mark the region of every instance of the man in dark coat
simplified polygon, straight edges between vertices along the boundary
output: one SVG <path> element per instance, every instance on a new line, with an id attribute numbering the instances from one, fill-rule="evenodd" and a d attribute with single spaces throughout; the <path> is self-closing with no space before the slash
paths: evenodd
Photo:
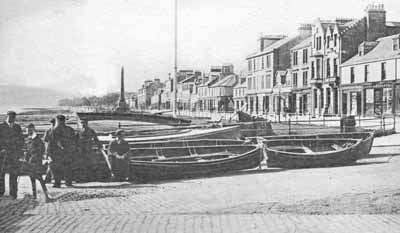
<path id="1" fill-rule="evenodd" d="M 94 176 L 93 172 L 94 160 L 96 159 L 96 155 L 94 154 L 93 145 L 96 145 L 100 151 L 102 145 L 100 143 L 96 133 L 93 129 L 88 126 L 88 121 L 82 118 L 81 123 L 82 128 L 78 133 L 78 140 L 79 154 L 76 159 L 74 163 L 77 166 L 74 166 L 74 178 L 78 181 L 84 182 L 90 180 Z"/>
<path id="2" fill-rule="evenodd" d="M 46 201 L 49 200 L 46 187 L 42 175 L 44 172 L 45 168 L 42 163 L 43 161 L 43 157 L 45 150 L 45 146 L 41 138 L 37 135 L 35 129 L 35 127 L 32 123 L 27 126 L 28 133 L 27 142 L 27 150 L 25 154 L 25 158 L 28 164 L 27 165 L 32 187 L 33 198 L 35 199 L 37 198 L 36 185 L 36 179 L 40 182 L 42 189 L 45 195 Z"/>
<path id="3" fill-rule="evenodd" d="M 5 190 L 5 172 L 9 173 L 9 180 L 10 194 L 14 199 L 17 198 L 17 192 L 18 186 L 17 182 L 18 178 L 18 174 L 21 168 L 18 161 L 20 157 L 21 159 L 23 154 L 22 150 L 24 145 L 24 139 L 21 128 L 18 124 L 15 123 L 16 115 L 15 111 L 8 111 L 7 114 L 7 120 L 0 125 L 0 139 L 1 143 L 0 159 L 1 163 L 0 168 L 0 196 L 4 194 Z"/>
<path id="4" fill-rule="evenodd" d="M 76 136 L 74 130 L 70 127 L 65 124 L 65 120 L 66 120 L 64 115 L 58 115 L 56 118 L 56 125 L 53 130 L 51 134 L 51 143 L 54 143 L 54 149 L 51 154 L 52 163 L 51 165 L 55 181 L 53 187 L 57 188 L 61 187 L 61 181 L 64 176 L 66 186 L 72 186 L 72 168 L 73 156 L 76 151 Z"/>
<path id="5" fill-rule="evenodd" d="M 54 149 L 54 145 L 55 144 L 51 143 L 51 135 L 53 130 L 55 126 L 56 120 L 57 119 L 53 118 L 50 120 L 51 126 L 45 133 L 43 139 L 46 144 L 45 155 L 46 153 L 46 158 L 47 160 L 52 157 L 51 156 L 52 150 Z M 52 177 L 54 177 L 53 173 L 51 169 L 51 164 L 49 163 L 48 162 L 47 167 L 46 176 L 44 181 L 46 182 L 44 183 L 50 183 L 52 179 Z"/>
<path id="6" fill-rule="evenodd" d="M 129 154 L 130 148 L 128 143 L 124 139 L 123 131 L 118 129 L 115 133 L 116 139 L 110 142 L 109 146 L 109 150 L 108 152 L 111 162 L 111 168 L 114 175 L 117 181 L 122 181 L 126 179 L 129 175 Z"/>

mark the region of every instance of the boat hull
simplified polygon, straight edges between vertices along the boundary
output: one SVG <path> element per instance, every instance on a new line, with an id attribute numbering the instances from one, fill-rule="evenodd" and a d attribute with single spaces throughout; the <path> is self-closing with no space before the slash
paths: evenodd
<path id="1" fill-rule="evenodd" d="M 159 157 L 164 157 L 166 158 L 193 155 L 211 154 L 217 152 L 226 152 L 227 147 L 231 146 L 235 147 L 249 145 L 244 141 L 239 140 L 219 139 L 214 140 L 208 139 L 201 139 L 199 140 L 187 140 L 150 142 L 143 142 L 130 144 L 130 148 L 132 159 L 149 160 L 156 159 Z"/>
<path id="2" fill-rule="evenodd" d="M 81 119 L 87 119 L 88 121 L 105 120 L 126 120 L 133 121 L 148 122 L 160 124 L 171 125 L 190 125 L 191 121 L 189 120 L 156 114 L 145 113 L 139 112 L 135 113 L 135 112 L 122 113 L 114 112 L 102 112 L 98 113 L 94 112 L 76 112 L 77 116 Z"/>
<path id="3" fill-rule="evenodd" d="M 248 139 L 252 141 L 255 143 L 258 139 L 262 139 L 263 141 L 274 140 L 280 140 L 301 139 L 335 139 L 339 138 L 348 139 L 361 139 L 362 141 L 363 146 L 362 151 L 363 154 L 368 154 L 372 148 L 373 140 L 374 139 L 373 132 L 353 132 L 349 133 L 329 133 L 325 134 L 299 135 L 289 135 L 269 136 L 265 136 L 256 138 L 254 137 Z"/>
<path id="4" fill-rule="evenodd" d="M 248 149 L 246 152 L 239 155 L 227 158 L 217 159 L 208 161 L 192 162 L 157 162 L 147 161 L 131 160 L 130 165 L 130 172 L 132 177 L 141 180 L 152 180 L 169 179 L 184 178 L 214 175 L 229 172 L 258 167 L 263 158 L 262 147 L 254 145 L 251 146 L 240 146 L 241 150 Z M 234 153 L 235 146 L 226 145 L 224 149 Z M 221 150 L 220 146 L 217 150 Z"/>
<path id="5" fill-rule="evenodd" d="M 326 152 L 318 152 L 310 154 L 287 152 L 280 150 L 274 150 L 267 144 L 271 142 L 265 141 L 265 149 L 267 156 L 267 163 L 268 167 L 291 168 L 303 168 L 320 167 L 341 166 L 351 164 L 355 162 L 363 156 L 369 153 L 372 146 L 373 138 L 372 132 L 369 137 L 362 139 L 358 139 L 358 142 L 351 146 L 342 150 Z M 292 139 L 286 139 L 284 143 L 289 144 Z M 330 140 L 328 139 L 311 139 L 315 141 L 322 140 Z"/>

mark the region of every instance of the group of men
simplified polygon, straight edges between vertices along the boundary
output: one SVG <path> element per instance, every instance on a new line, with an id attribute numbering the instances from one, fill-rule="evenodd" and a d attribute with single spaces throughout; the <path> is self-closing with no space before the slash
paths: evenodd
<path id="1" fill-rule="evenodd" d="M 16 115 L 15 111 L 9 111 L 5 122 L 0 125 L 0 196 L 4 195 L 5 191 L 5 174 L 9 173 L 9 180 L 10 196 L 17 199 L 18 181 L 18 176 L 24 172 L 21 170 L 28 171 L 31 180 L 33 195 L 36 199 L 36 191 L 35 180 L 39 180 L 47 198 L 46 187 L 42 178 L 43 170 L 43 159 L 45 154 L 50 161 L 47 180 L 51 179 L 51 175 L 54 179 L 54 188 L 61 188 L 61 180 L 64 179 L 66 186 L 71 186 L 73 178 L 72 174 L 73 164 L 78 164 L 84 170 L 85 160 L 93 151 L 94 144 L 100 148 L 101 145 L 94 130 L 88 127 L 86 119 L 81 120 L 82 128 L 77 134 L 74 129 L 66 125 L 66 119 L 64 115 L 59 115 L 51 121 L 52 125 L 46 132 L 42 140 L 36 133 L 35 125 L 29 124 L 27 128 L 28 136 L 25 141 L 21 126 L 15 123 Z"/>

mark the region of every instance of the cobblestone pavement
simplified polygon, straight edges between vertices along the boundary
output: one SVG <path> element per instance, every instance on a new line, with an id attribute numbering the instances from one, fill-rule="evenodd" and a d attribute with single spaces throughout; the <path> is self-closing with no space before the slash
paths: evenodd
<path id="1" fill-rule="evenodd" d="M 224 176 L 146 184 L 133 184 L 125 182 L 115 183 L 93 183 L 77 184 L 72 188 L 54 189 L 50 187 L 50 193 L 54 200 L 50 203 L 45 203 L 41 200 L 35 201 L 30 198 L 30 185 L 28 177 L 21 177 L 19 186 L 20 190 L 18 199 L 14 200 L 4 197 L 0 199 L 0 232 L 400 232 L 400 217 L 397 203 L 400 198 L 400 155 L 400 148 L 386 145 L 397 144 L 400 138 L 398 134 L 376 139 L 371 153 L 356 165 L 343 167 L 289 170 L 269 169 L 246 171 Z"/>

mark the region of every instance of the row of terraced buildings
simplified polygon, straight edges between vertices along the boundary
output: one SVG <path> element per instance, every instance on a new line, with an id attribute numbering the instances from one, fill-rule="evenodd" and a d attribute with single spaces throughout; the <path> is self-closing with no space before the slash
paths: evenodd
<path id="1" fill-rule="evenodd" d="M 311 24 L 300 24 L 296 36 L 274 35 L 265 35 L 258 38 L 258 47 L 256 52 L 247 56 L 247 71 L 238 75 L 234 74 L 232 65 L 228 64 L 211 68 L 209 72 L 181 71 L 178 74 L 177 102 L 180 109 L 204 111 L 224 111 L 241 110 L 254 115 L 263 115 L 289 113 L 314 116 L 353 115 L 380 115 L 388 113 L 395 113 L 400 111 L 400 43 L 400 22 L 390 22 L 386 20 L 386 12 L 382 4 L 371 4 L 366 7 L 364 17 L 357 19 L 349 19 L 339 18 L 328 20 L 318 18 Z M 170 77 L 166 82 L 155 90 L 144 104 L 139 101 L 139 106 L 161 109 L 169 109 L 171 101 L 173 81 Z"/>

